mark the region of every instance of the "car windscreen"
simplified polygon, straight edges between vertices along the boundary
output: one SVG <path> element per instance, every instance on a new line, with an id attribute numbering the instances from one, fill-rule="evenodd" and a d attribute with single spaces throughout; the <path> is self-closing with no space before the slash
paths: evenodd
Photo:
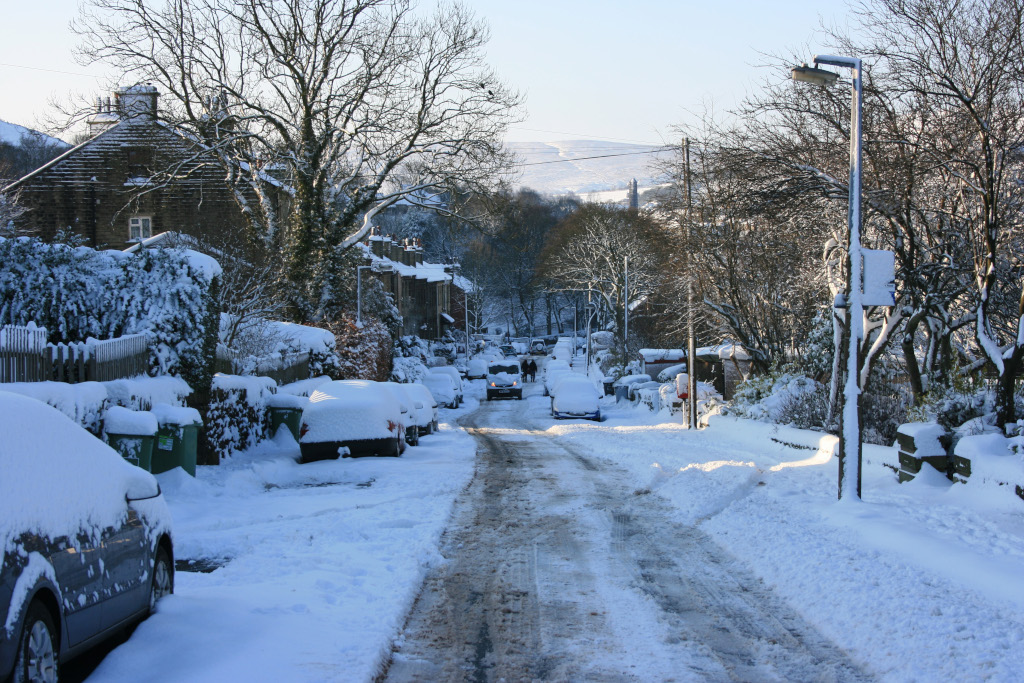
<path id="1" fill-rule="evenodd" d="M 520 369 L 518 364 L 496 364 L 489 366 L 488 371 L 491 374 L 507 373 L 508 374 L 519 374 Z"/>

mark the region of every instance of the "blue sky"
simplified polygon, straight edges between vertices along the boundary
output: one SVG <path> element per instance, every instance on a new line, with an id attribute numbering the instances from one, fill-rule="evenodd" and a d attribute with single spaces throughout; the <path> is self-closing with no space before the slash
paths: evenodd
<path id="1" fill-rule="evenodd" d="M 703 2 L 656 0 L 613 2 L 603 0 L 471 0 L 466 3 L 490 24 L 492 35 L 488 59 L 504 79 L 527 94 L 528 119 L 511 131 L 509 140 L 607 139 L 659 143 L 671 135 L 670 126 L 689 121 L 710 102 L 718 111 L 730 108 L 766 74 L 757 67 L 762 52 L 783 52 L 807 46 L 807 61 L 820 48 L 819 17 L 830 23 L 845 23 L 846 5 L 843 0 L 819 0 Z M 74 91 L 91 97 L 105 93 L 109 80 L 103 68 L 76 65 L 71 54 L 76 39 L 66 27 L 77 12 L 78 0 L 37 0 L 21 4 L 5 0 L 4 21 L 0 28 L 0 81 L 6 94 L 0 104 L 0 119 L 23 125 L 36 126 L 48 109 L 48 100 Z"/>

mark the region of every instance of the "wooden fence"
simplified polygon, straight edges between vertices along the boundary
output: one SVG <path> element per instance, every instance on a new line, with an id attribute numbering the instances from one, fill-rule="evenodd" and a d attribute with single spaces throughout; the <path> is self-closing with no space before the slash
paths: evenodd
<path id="1" fill-rule="evenodd" d="M 218 345 L 216 364 L 216 371 L 226 374 L 263 376 L 273 378 L 278 385 L 285 384 L 309 378 L 309 353 L 279 355 L 260 358 L 229 349 Z"/>
<path id="2" fill-rule="evenodd" d="M 106 381 L 147 374 L 149 365 L 149 350 L 146 334 L 129 335 L 109 340 L 91 340 L 84 342 L 46 344 L 46 328 L 5 326 L 0 329 L 0 382 L 23 382 L 56 381 L 75 383 L 87 381 Z"/>

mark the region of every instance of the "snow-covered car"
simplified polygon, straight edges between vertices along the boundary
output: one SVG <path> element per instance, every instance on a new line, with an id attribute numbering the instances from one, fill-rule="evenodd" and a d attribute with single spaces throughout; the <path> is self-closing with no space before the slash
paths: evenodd
<path id="1" fill-rule="evenodd" d="M 456 391 L 456 402 L 455 407 L 458 407 L 464 400 L 464 393 L 463 389 L 462 378 L 457 369 L 452 366 L 436 367 L 431 369 L 429 374 L 443 374 L 451 378 L 454 387 Z"/>
<path id="2" fill-rule="evenodd" d="M 646 374 L 634 374 L 621 377 L 614 382 L 614 388 L 616 400 L 632 400 L 630 393 L 631 385 L 641 383 L 648 383 L 652 381 L 650 375 Z"/>
<path id="3" fill-rule="evenodd" d="M 415 423 L 414 406 L 414 400 L 407 390 L 408 385 L 395 382 L 382 382 L 381 384 L 389 391 L 399 406 L 402 419 L 402 427 L 404 435 L 404 444 L 413 445 L 419 445 L 419 429 Z"/>
<path id="4" fill-rule="evenodd" d="M 506 361 L 493 362 L 488 365 L 486 396 L 488 401 L 500 398 L 504 398 L 522 400 L 522 380 L 519 363 L 513 359 Z"/>
<path id="5" fill-rule="evenodd" d="M 390 392 L 380 383 L 367 380 L 337 380 L 323 385 L 312 394 L 302 414 L 299 443 L 302 463 L 348 456 L 399 456 L 404 437 L 400 407 Z"/>
<path id="6" fill-rule="evenodd" d="M 470 380 L 475 379 L 482 379 L 486 378 L 488 361 L 482 358 L 474 358 L 469 360 L 467 366 L 466 379 Z"/>
<path id="7" fill-rule="evenodd" d="M 159 599 L 173 591 L 174 569 L 170 514 L 154 476 L 131 463 L 59 411 L 34 399 L 0 390 L 0 542 L 4 547 L 0 568 L 0 680 L 29 681 L 56 681 L 61 664 L 152 613 Z"/>
<path id="8" fill-rule="evenodd" d="M 532 355 L 547 355 L 547 346 L 543 340 L 535 340 L 530 343 L 530 347 L 529 352 Z"/>
<path id="9" fill-rule="evenodd" d="M 551 356 L 556 359 L 564 361 L 571 366 L 573 357 L 572 348 L 571 344 L 568 340 L 560 339 L 556 344 L 552 351 Z"/>
<path id="10" fill-rule="evenodd" d="M 417 382 L 404 385 L 406 390 L 413 399 L 413 418 L 420 435 L 430 434 L 438 429 L 438 405 L 428 388 Z"/>
<path id="11" fill-rule="evenodd" d="M 518 352 L 515 346 L 510 344 L 506 344 L 499 347 L 502 354 L 505 358 L 514 358 L 518 356 Z"/>
<path id="12" fill-rule="evenodd" d="M 567 361 L 558 359 L 550 359 L 546 365 L 544 371 L 544 395 L 549 396 L 558 377 L 565 373 L 570 373 L 571 369 Z"/>
<path id="13" fill-rule="evenodd" d="M 551 397 L 551 415 L 557 419 L 568 418 L 580 418 L 600 421 L 601 417 L 599 404 L 600 396 L 592 381 L 585 376 L 575 373 L 569 373 L 562 376 L 557 382 Z"/>
<path id="14" fill-rule="evenodd" d="M 427 373 L 429 374 L 420 382 L 429 389 L 434 399 L 439 406 L 443 408 L 455 408 L 457 405 L 457 391 L 453 381 L 449 376 L 443 374 Z"/>

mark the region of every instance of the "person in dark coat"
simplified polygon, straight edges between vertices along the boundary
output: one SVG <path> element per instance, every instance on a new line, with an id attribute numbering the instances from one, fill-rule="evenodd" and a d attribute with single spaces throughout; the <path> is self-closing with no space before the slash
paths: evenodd
<path id="1" fill-rule="evenodd" d="M 532 359 L 530 359 L 528 365 L 528 369 L 530 380 L 531 382 L 535 382 L 536 374 L 538 370 L 537 363 Z"/>
<path id="2" fill-rule="evenodd" d="M 529 371 L 529 364 L 528 359 L 524 358 L 521 361 L 521 374 L 525 382 Z"/>

